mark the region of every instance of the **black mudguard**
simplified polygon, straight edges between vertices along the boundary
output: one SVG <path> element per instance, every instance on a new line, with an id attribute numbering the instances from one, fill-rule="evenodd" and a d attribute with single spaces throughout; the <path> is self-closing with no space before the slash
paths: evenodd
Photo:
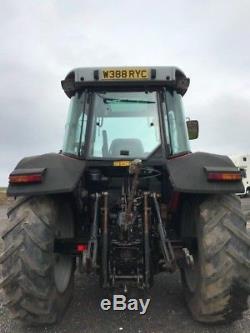
<path id="1" fill-rule="evenodd" d="M 73 191 L 78 183 L 83 173 L 85 167 L 85 163 L 84 161 L 73 158 L 61 154 L 51 153 L 42 155 L 29 157 L 28 157 L 21 160 L 16 166 L 15 171 L 23 169 L 45 169 L 42 182 L 35 184 L 10 184 L 7 190 L 7 196 L 13 196 L 39 195 L 46 194 L 67 193 Z"/>
<path id="2" fill-rule="evenodd" d="M 237 169 L 229 157 L 221 155 L 209 154 L 210 153 L 197 152 L 175 157 L 167 160 L 167 167 L 169 174 L 170 181 L 174 190 L 178 192 L 195 193 L 240 193 L 244 191 L 244 187 L 241 181 L 207 181 L 207 175 L 206 168 L 212 167 L 213 168 L 225 168 L 225 170 L 232 167 Z"/>

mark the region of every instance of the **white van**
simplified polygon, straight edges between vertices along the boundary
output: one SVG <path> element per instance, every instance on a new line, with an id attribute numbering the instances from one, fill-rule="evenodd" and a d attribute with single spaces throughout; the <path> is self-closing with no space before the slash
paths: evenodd
<path id="1" fill-rule="evenodd" d="M 242 174 L 242 180 L 244 187 L 244 193 L 238 193 L 238 195 L 243 196 L 249 196 L 250 194 L 250 155 L 236 155 L 234 156 L 230 156 L 230 158 L 237 167 L 241 170 Z"/>

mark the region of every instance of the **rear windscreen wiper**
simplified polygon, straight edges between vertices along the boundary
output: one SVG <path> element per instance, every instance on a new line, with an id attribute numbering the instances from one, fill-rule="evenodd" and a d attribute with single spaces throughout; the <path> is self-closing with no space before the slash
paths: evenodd
<path id="1" fill-rule="evenodd" d="M 122 99 L 110 98 L 103 98 L 103 100 L 105 104 L 120 103 L 133 103 L 150 104 L 155 104 L 155 101 L 139 100 Z"/>
<path id="2" fill-rule="evenodd" d="M 155 101 L 139 100 L 122 99 L 114 98 L 108 98 L 99 94 L 96 94 L 101 98 L 102 98 L 104 103 L 106 104 L 119 103 L 133 103 L 150 104 L 155 104 Z"/>

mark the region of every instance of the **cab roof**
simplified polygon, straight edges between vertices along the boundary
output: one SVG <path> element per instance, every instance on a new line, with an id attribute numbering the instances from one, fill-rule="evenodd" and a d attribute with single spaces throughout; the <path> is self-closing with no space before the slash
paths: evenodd
<path id="1" fill-rule="evenodd" d="M 64 80 L 61 81 L 62 87 L 68 97 L 72 97 L 77 91 L 88 88 L 99 87 L 115 87 L 113 88 L 122 87 L 126 88 L 133 87 L 152 87 L 159 86 L 172 88 L 182 95 L 184 95 L 188 88 L 190 81 L 186 76 L 183 71 L 177 67 L 171 66 L 164 66 L 160 67 L 156 66 L 137 66 L 131 67 L 94 67 L 78 68 L 74 69 L 67 74 Z"/>

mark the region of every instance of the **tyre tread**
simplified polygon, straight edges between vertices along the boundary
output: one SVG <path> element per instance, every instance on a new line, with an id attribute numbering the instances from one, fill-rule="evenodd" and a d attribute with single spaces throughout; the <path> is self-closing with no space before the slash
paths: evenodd
<path id="1" fill-rule="evenodd" d="M 197 224 L 198 237 L 200 242 L 200 250 L 202 254 L 200 266 L 202 273 L 200 282 L 201 286 L 191 295 L 184 280 L 184 285 L 186 289 L 186 294 L 191 300 L 187 298 L 187 302 L 192 313 L 195 319 L 204 323 L 229 323 L 242 318 L 243 312 L 248 308 L 247 299 L 250 292 L 250 261 L 249 254 L 250 238 L 246 231 L 244 216 L 240 210 L 240 200 L 233 195 L 225 195 L 221 196 L 215 195 L 210 196 L 199 205 L 199 220 Z M 197 209 L 197 205 L 193 208 Z"/>
<path id="2" fill-rule="evenodd" d="M 5 306 L 10 310 L 12 318 L 16 319 L 27 325 L 51 324 L 58 320 L 61 315 L 60 311 L 66 308 L 67 304 L 59 304 L 61 310 L 57 312 L 51 310 L 51 305 L 54 300 L 55 294 L 52 289 L 51 280 L 51 273 L 53 268 L 54 260 L 50 253 L 54 246 L 54 235 L 52 219 L 55 208 L 54 201 L 47 197 L 30 197 L 18 200 L 8 211 L 9 225 L 3 232 L 1 236 L 5 247 L 0 255 L 1 272 L 0 281 L 0 287 L 3 288 L 5 301 L 4 302 Z M 65 292 L 67 300 L 70 300 L 73 285 L 71 283 L 69 287 L 69 291 Z M 36 258 L 37 254 L 44 259 L 37 261 Z"/>

